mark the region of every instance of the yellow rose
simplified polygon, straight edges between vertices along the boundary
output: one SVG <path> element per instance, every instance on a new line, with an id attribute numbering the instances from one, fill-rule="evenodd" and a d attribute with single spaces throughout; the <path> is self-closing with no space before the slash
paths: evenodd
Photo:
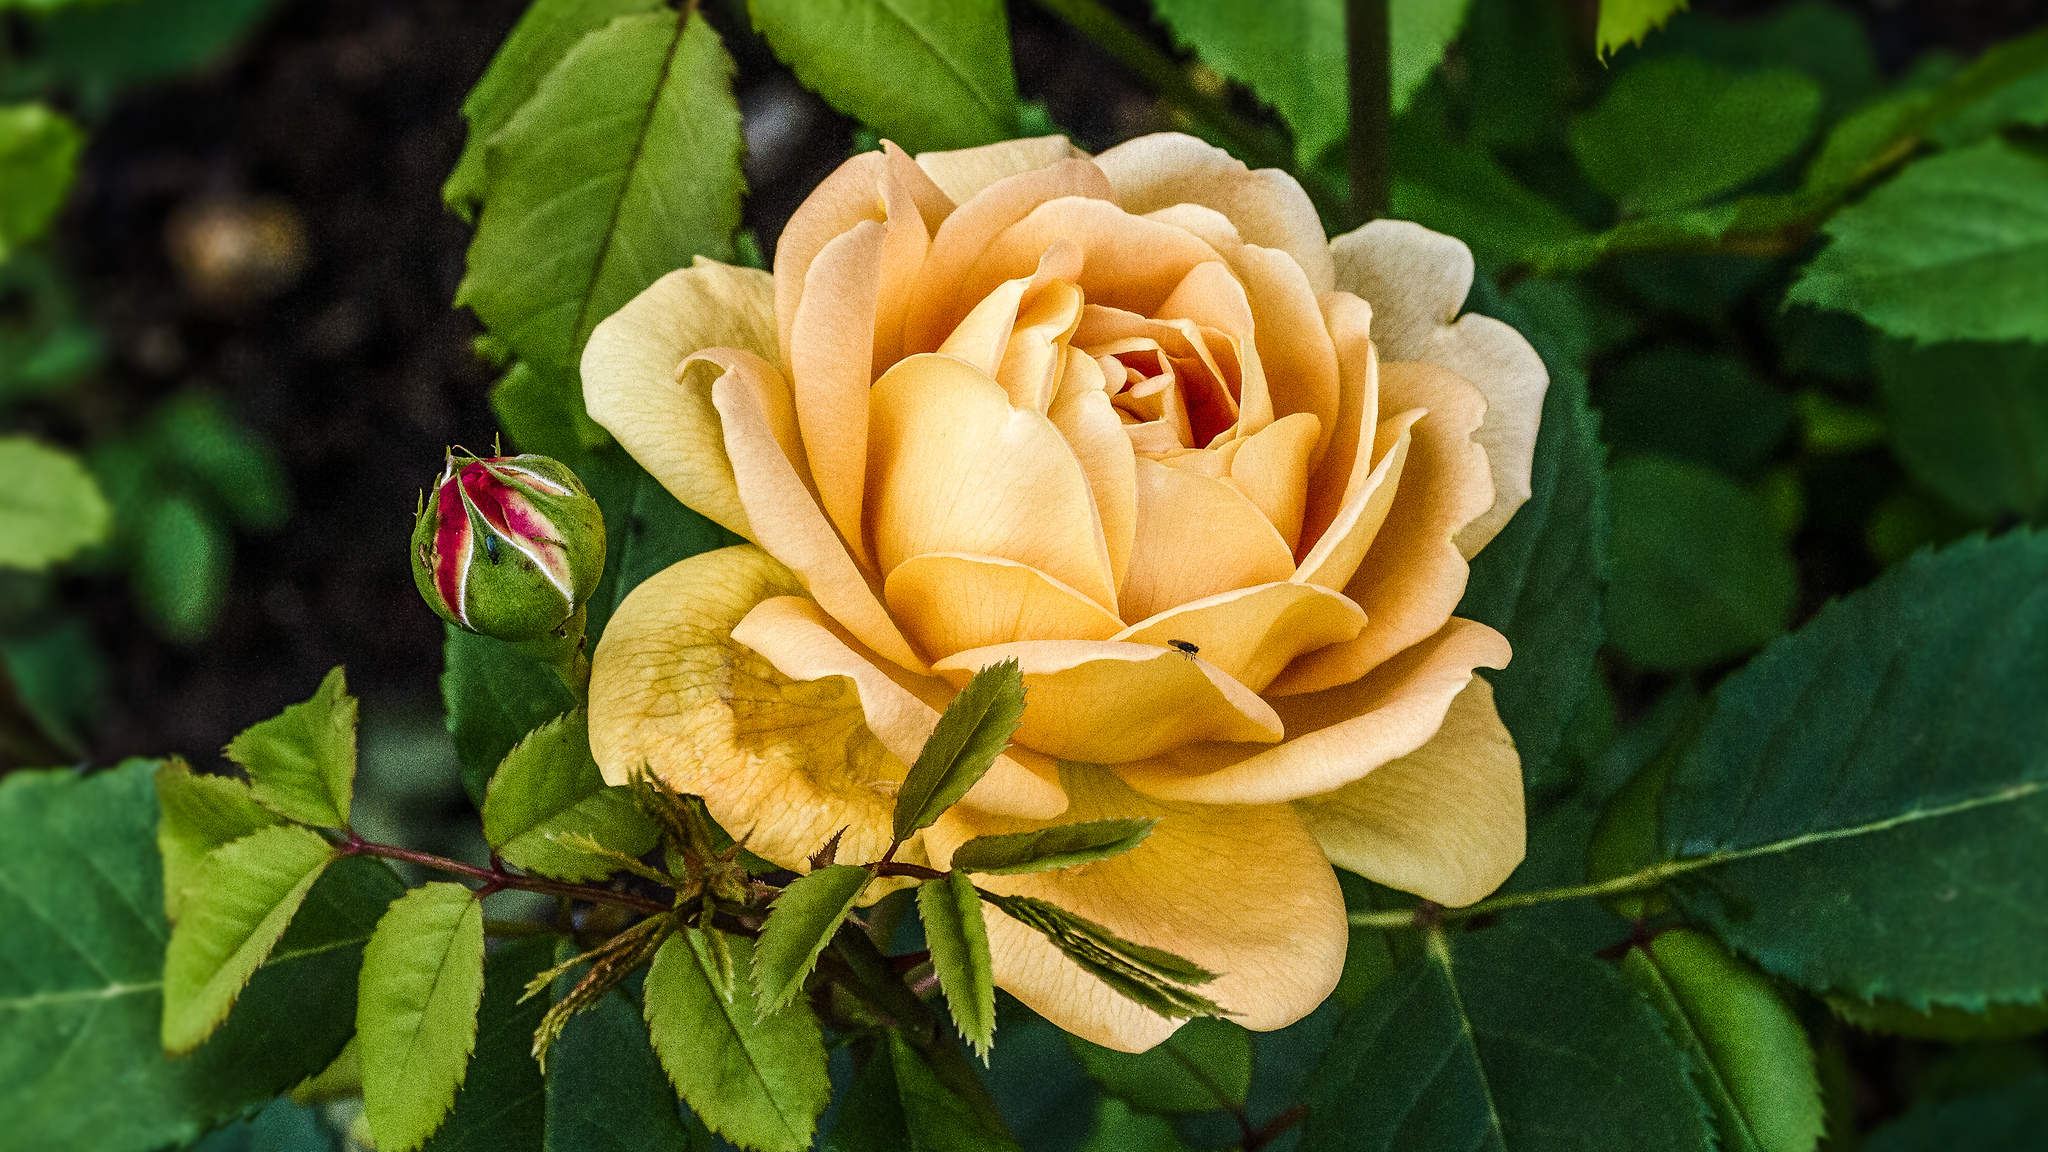
<path id="1" fill-rule="evenodd" d="M 1285 173 L 1252 170 L 1193 138 L 1169 133 L 1132 141 L 1091 159 L 1057 136 L 914 158 L 891 146 L 851 158 L 815 191 L 781 233 L 773 276 L 705 261 L 666 276 L 594 331 L 582 363 L 588 409 L 678 499 L 753 543 L 686 560 L 636 588 L 614 615 L 594 656 L 589 725 L 596 758 L 614 783 L 644 763 L 768 859 L 793 869 L 842 828 L 839 862 L 874 861 L 888 846 L 894 788 L 952 694 L 980 667 L 1015 657 L 1029 690 L 1016 744 L 957 807 L 898 856 L 942 868 L 967 837 L 1112 816 L 1163 817 L 1150 839 L 1123 857 L 1066 871 L 984 879 L 991 890 L 1037 896 L 1223 974 L 1202 989 L 1250 1029 L 1278 1029 L 1314 1009 L 1339 978 L 1348 930 L 1332 863 L 1449 906 L 1473 902 L 1499 884 L 1523 855 L 1520 763 L 1475 667 L 1504 667 L 1509 644 L 1488 626 L 1452 617 L 1474 555 L 1525 499 L 1545 372 L 1526 341 L 1504 324 L 1458 313 L 1474 270 L 1463 244 L 1411 224 L 1382 220 L 1328 243 L 1307 196 Z M 985 907 L 997 982 L 1056 1024 L 1102 1045 L 1143 1051 L 1176 1027 L 1086 975 L 1037 933 Z"/>

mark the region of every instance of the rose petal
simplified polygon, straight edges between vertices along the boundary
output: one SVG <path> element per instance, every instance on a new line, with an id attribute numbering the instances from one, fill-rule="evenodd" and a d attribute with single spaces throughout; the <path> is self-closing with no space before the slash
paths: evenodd
<path id="1" fill-rule="evenodd" d="M 773 281 L 767 274 L 698 258 L 692 267 L 668 273 L 595 328 L 585 349 L 581 370 L 587 409 L 649 473 L 680 501 L 737 534 L 752 536 L 724 448 L 719 418 L 709 399 L 713 372 L 707 367 L 684 379 L 679 369 L 685 359 L 705 348 L 730 346 L 770 359 L 776 355 Z"/>
<path id="2" fill-rule="evenodd" d="M 957 283 L 959 293 L 972 300 L 1009 278 L 1029 274 L 1051 243 L 1064 238 L 1077 245 L 1083 256 L 1083 267 L 1077 282 L 1090 302 L 1152 316 L 1191 270 L 1201 263 L 1221 260 L 1214 249 L 1184 230 L 1125 213 L 1107 200 L 1067 196 L 1042 203 L 994 237 Z"/>
<path id="3" fill-rule="evenodd" d="M 1441 727 L 1447 707 L 1472 678 L 1474 667 L 1505 667 L 1511 654 L 1507 641 L 1486 625 L 1454 617 L 1440 632 L 1405 651 L 1355 683 L 1303 696 L 1270 699 L 1287 730 L 1285 742 L 1264 749 L 1213 745 L 1189 746 L 1146 762 L 1119 765 L 1118 773 L 1136 789 L 1164 799 L 1208 803 L 1280 803 L 1333 791 L 1424 745 Z"/>
<path id="4" fill-rule="evenodd" d="M 1485 422 L 1474 437 L 1487 451 L 1495 489 L 1494 503 L 1459 533 L 1459 546 L 1467 558 L 1478 553 L 1529 496 L 1535 438 L 1548 377 L 1542 361 L 1519 332 L 1491 318 L 1469 314 L 1451 324 L 1470 289 L 1474 267 L 1470 252 L 1462 242 L 1406 221 L 1378 220 L 1331 242 L 1339 286 L 1373 303 L 1376 338 L 1386 359 L 1425 361 L 1445 366 L 1474 383 L 1489 405 Z"/>
<path id="5" fill-rule="evenodd" d="M 1310 460 L 1320 437 L 1318 417 L 1304 411 L 1284 417 L 1241 442 L 1229 465 L 1231 481 L 1272 524 L 1292 552 L 1300 538 Z"/>
<path id="6" fill-rule="evenodd" d="M 1105 382 L 1099 364 L 1085 353 L 1069 347 L 1067 369 L 1047 415 L 1064 438 L 1086 476 L 1097 520 L 1103 532 L 1113 586 L 1121 588 L 1128 568 L 1135 529 L 1136 508 L 1134 447 L 1104 389 Z"/>
<path id="7" fill-rule="evenodd" d="M 995 378 L 1007 394 L 1013 406 L 1047 413 L 1066 362 L 1067 342 L 1078 323 L 1083 303 L 1080 291 L 1069 281 L 1059 280 L 1046 285 L 1024 301 Z"/>
<path id="8" fill-rule="evenodd" d="M 1344 596 L 1327 589 L 1290 581 L 1231 591 L 1180 606 L 1112 635 L 1108 639 L 1162 645 L 1175 639 L 1196 645 L 1202 658 L 1254 692 L 1261 692 L 1292 659 L 1307 651 L 1354 638 L 1366 623 L 1365 613 Z"/>
<path id="9" fill-rule="evenodd" d="M 759 602 L 732 631 L 732 638 L 767 659 L 782 675 L 800 683 L 840 677 L 853 681 L 865 725 L 902 766 L 914 763 L 939 720 L 940 708 L 950 697 L 943 683 L 890 669 L 838 629 L 813 601 L 800 596 L 779 596 Z M 991 813 L 1047 820 L 1065 810 L 1066 798 L 1057 785 L 1003 754 L 962 800 Z"/>
<path id="10" fill-rule="evenodd" d="M 934 671 L 959 687 L 977 671 L 1006 659 L 1018 659 L 1027 690 L 1026 705 L 1016 738 L 1019 743 L 1057 758 L 1101 764 L 1143 759 L 1192 741 L 1273 741 L 1281 738 L 1280 720 L 1266 702 L 1205 661 L 1176 650 L 1144 644 L 1077 640 L 1020 641 L 963 651 L 933 663 Z"/>
<path id="11" fill-rule="evenodd" d="M 1336 353 L 1311 282 L 1299 266 L 1283 252 L 1247 245 L 1232 256 L 1232 265 L 1249 298 L 1256 325 L 1257 353 L 1274 417 L 1306 412 L 1315 415 L 1324 434 L 1336 427 L 1340 398 Z"/>
<path id="12" fill-rule="evenodd" d="M 1123 629 L 1121 621 L 1085 595 L 1030 567 L 997 557 L 947 553 L 912 557 L 890 573 L 884 592 L 891 613 L 928 657 L 936 659 L 967 649 L 1020 640 L 1067 639 L 1106 639 Z"/>
<path id="13" fill-rule="evenodd" d="M 1134 462 L 1136 482 L 1136 525 L 1130 565 L 1121 593 L 1121 615 L 1132 623 L 1218 593 L 1287 579 L 1295 569 L 1291 549 L 1266 517 L 1247 498 L 1227 483 L 1140 457 Z"/>
<path id="14" fill-rule="evenodd" d="M 807 285 L 792 322 L 790 359 L 796 418 L 803 437 L 811 478 L 827 515 L 861 562 L 866 563 L 861 526 L 868 433 L 868 397 L 880 268 L 890 232 L 881 224 L 864 220 L 824 245 L 808 268 Z"/>
<path id="15" fill-rule="evenodd" d="M 1284 806 L 1238 807 L 1166 804 L 1135 794 L 1102 769 L 1068 764 L 1061 775 L 1073 803 L 1060 823 L 1120 817 L 1159 818 L 1161 822 L 1141 845 L 1122 856 L 1077 868 L 1023 875 L 977 877 L 977 883 L 998 893 L 1038 897 L 1096 922 L 1128 940 L 1173 952 L 1220 975 L 1197 989 L 1232 1013 L 1232 1020 L 1256 1031 L 1285 1027 L 1323 1003 L 1341 972 L 1348 934 L 1342 898 L 1329 865 L 1297 816 Z M 1094 1043 L 1126 1051 L 1142 1051 L 1170 1035 L 1178 1026 L 1118 994 L 1068 960 L 1039 933 L 984 905 L 996 982 L 1054 1024 Z M 949 862 L 958 844 L 973 836 L 1016 832 L 1046 826 L 953 810 L 925 833 L 936 862 Z"/>
<path id="16" fill-rule="evenodd" d="M 1427 414 L 1423 409 L 1412 409 L 1381 424 L 1378 435 L 1378 464 L 1365 474 L 1316 545 L 1304 557 L 1292 580 L 1333 589 L 1344 589 L 1358 570 L 1394 504 L 1413 440 L 1413 426 Z"/>
<path id="17" fill-rule="evenodd" d="M 897 364 L 872 388 L 869 527 L 875 552 L 885 574 L 914 556 L 942 552 L 998 556 L 1039 570 L 1112 609 L 1117 602 L 1104 537 L 1096 520 L 1087 478 L 1052 421 L 1034 411 L 1013 409 L 996 383 L 949 356 L 919 355 Z"/>
<path id="18" fill-rule="evenodd" d="M 1335 423 L 1321 458 L 1315 465 L 1304 514 L 1303 543 L 1297 544 L 1297 554 L 1321 539 L 1341 508 L 1348 504 L 1373 468 L 1374 433 L 1379 422 L 1378 361 L 1376 349 L 1370 338 L 1372 307 L 1350 293 L 1330 292 L 1318 298 L 1338 362 L 1339 402 Z"/>
<path id="19" fill-rule="evenodd" d="M 1520 763 L 1512 739 L 1496 713 L 1490 684 L 1476 676 L 1452 703 L 1436 736 L 1421 748 L 1332 793 L 1294 803 L 1333 863 L 1377 882 L 1453 908 L 1474 903 L 1501 885 L 1525 856 L 1526 830 Z"/>
<path id="20" fill-rule="evenodd" d="M 1048 167 L 1069 158 L 1086 158 L 1086 153 L 1073 146 L 1064 135 L 1017 139 L 967 149 L 919 153 L 915 161 L 955 203 L 963 205 L 986 188 L 1004 178 Z"/>

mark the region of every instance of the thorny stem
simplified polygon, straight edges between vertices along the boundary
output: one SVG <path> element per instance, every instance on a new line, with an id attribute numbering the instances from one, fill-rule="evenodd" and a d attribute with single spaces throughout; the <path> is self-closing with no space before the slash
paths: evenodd
<path id="1" fill-rule="evenodd" d="M 1388 0 L 1347 0 L 1345 5 L 1348 85 L 1348 160 L 1352 223 L 1356 226 L 1387 215 L 1389 208 L 1391 169 L 1391 56 Z"/>
<path id="2" fill-rule="evenodd" d="M 1304 1118 L 1306 1114 L 1306 1107 L 1300 1104 L 1296 1104 L 1286 1109 L 1264 1125 L 1247 1133 L 1242 1146 L 1242 1152 L 1259 1152 Z"/>
<path id="3" fill-rule="evenodd" d="M 339 847 L 342 855 L 363 855 L 403 861 L 482 882 L 484 896 L 506 889 L 530 891 L 657 914 L 671 912 L 671 905 L 640 896 L 591 886 L 562 883 L 508 872 L 501 867 L 482 868 L 426 853 L 365 840 L 352 831 Z"/>
<path id="4" fill-rule="evenodd" d="M 1603 881 L 1574 886 L 1512 894 L 1482 901 L 1462 908 L 1445 908 L 1426 902 L 1413 908 L 1351 912 L 1349 921 L 1353 926 L 1383 928 L 1427 928 L 1439 923 L 1467 919 L 1507 910 L 1578 898 L 1611 896 L 1650 890 L 1659 886 L 1668 878 L 1727 860 L 1729 855 L 1668 861 Z"/>

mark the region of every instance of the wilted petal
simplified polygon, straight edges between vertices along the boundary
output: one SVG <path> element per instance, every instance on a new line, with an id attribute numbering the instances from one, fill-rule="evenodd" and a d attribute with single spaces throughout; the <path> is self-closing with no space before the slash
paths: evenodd
<path id="1" fill-rule="evenodd" d="M 1134 622 L 1218 593 L 1287 579 L 1295 569 L 1291 550 L 1272 524 L 1246 497 L 1227 483 L 1140 457 L 1135 462 L 1137 516 L 1131 561 L 1121 594 L 1121 616 Z"/>
<path id="2" fill-rule="evenodd" d="M 915 161 L 956 204 L 963 205 L 986 188 L 1005 178 L 1051 166 L 1067 159 L 1083 158 L 1087 155 L 1061 135 L 1051 136 L 1017 139 L 967 149 L 919 153 Z"/>
<path id="3" fill-rule="evenodd" d="M 1181 606 L 1130 627 L 1110 639 L 1160 645 L 1178 640 L 1198 646 L 1199 656 L 1254 692 L 1261 692 L 1290 661 L 1304 652 L 1353 639 L 1367 622 L 1365 614 L 1347 598 L 1322 587 L 1288 581 L 1231 591 Z"/>
<path id="4" fill-rule="evenodd" d="M 1520 762 L 1511 737 L 1497 715 L 1490 684 L 1476 676 L 1452 703 L 1436 736 L 1421 748 L 1332 793 L 1294 802 L 1332 862 L 1377 882 L 1452 907 L 1470 905 L 1495 890 L 1523 859 L 1527 840 Z"/>
<path id="5" fill-rule="evenodd" d="M 1106 639 L 1123 629 L 1121 620 L 1079 592 L 1034 569 L 996 557 L 950 553 L 915 556 L 890 572 L 884 593 L 893 616 L 929 658 L 938 659 L 963 650 L 1019 640 L 1064 639 Z"/>

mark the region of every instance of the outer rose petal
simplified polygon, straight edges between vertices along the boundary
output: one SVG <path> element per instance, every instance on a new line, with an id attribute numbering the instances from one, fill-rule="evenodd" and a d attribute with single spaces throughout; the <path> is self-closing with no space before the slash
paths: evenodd
<path id="1" fill-rule="evenodd" d="M 1000 558 L 956 553 L 935 553 L 910 558 L 890 573 L 884 592 L 892 614 L 928 657 L 936 659 L 967 649 L 1020 640 L 1073 639 L 1107 639 L 1123 629 L 1122 621 L 1081 593 L 1028 566 Z"/>
<path id="2" fill-rule="evenodd" d="M 1233 1013 L 1236 1022 L 1258 1031 L 1284 1027 L 1312 1011 L 1334 987 L 1344 959 L 1349 929 L 1333 872 L 1297 817 L 1285 806 L 1236 807 L 1166 804 L 1138 795 L 1099 768 L 1066 764 L 1061 778 L 1073 802 L 1059 823 L 1118 817 L 1163 817 L 1147 841 L 1123 856 L 1078 868 L 1028 875 L 978 877 L 977 882 L 998 893 L 1040 897 L 1096 922 L 1135 942 L 1169 950 L 1221 975 L 1198 989 Z M 996 982 L 1053 1023 L 1092 1042 L 1124 1051 L 1144 1051 L 1169 1036 L 1179 1026 L 1118 995 L 1068 960 L 1043 936 L 984 905 Z M 954 809 L 924 834 L 935 863 L 943 864 L 966 838 L 1046 827 Z"/>
<path id="3" fill-rule="evenodd" d="M 1518 331 L 1492 318 L 1469 314 L 1452 324 L 1471 286 L 1474 267 L 1469 249 L 1460 241 L 1407 221 L 1379 220 L 1331 241 L 1339 288 L 1361 296 L 1373 305 L 1373 336 L 1385 361 L 1428 361 L 1448 368 L 1476 384 L 1487 400 L 1488 414 L 1475 439 L 1487 450 L 1496 493 L 1493 505 L 1459 533 L 1458 544 L 1465 557 L 1475 556 L 1531 494 L 1530 477 L 1537 428 L 1548 376 L 1540 358 Z"/>
<path id="4" fill-rule="evenodd" d="M 1476 667 L 1505 667 L 1512 653 L 1506 640 L 1491 627 L 1454 617 L 1435 635 L 1399 654 L 1356 682 L 1316 693 L 1271 700 L 1287 731 L 1284 743 L 1264 749 L 1216 744 L 1192 745 L 1147 762 L 1119 765 L 1118 774 L 1137 789 L 1165 799 L 1209 803 L 1279 803 L 1338 790 L 1424 745 L 1439 729 L 1452 700 L 1468 686 Z"/>
<path id="5" fill-rule="evenodd" d="M 1007 177 L 1047 167 L 1066 159 L 1084 158 L 1088 155 L 1059 134 L 1041 137 L 1010 140 L 968 149 L 919 153 L 915 161 L 956 204 L 963 204 L 988 186 Z"/>
<path id="6" fill-rule="evenodd" d="M 1488 681 L 1475 677 L 1453 702 L 1436 737 L 1421 748 L 1334 792 L 1294 803 L 1334 864 L 1384 884 L 1451 907 L 1471 904 L 1499 887 L 1524 857 L 1526 834 L 1521 774 L 1513 740 L 1498 717 Z"/>
<path id="7" fill-rule="evenodd" d="M 725 452 L 720 421 L 709 396 L 717 372 L 710 365 L 678 378 L 683 360 L 706 348 L 725 347 L 751 352 L 773 364 L 776 354 L 773 278 L 756 270 L 733 267 L 698 257 L 694 265 L 665 275 L 596 327 L 585 349 L 581 367 L 587 409 L 652 476 L 683 503 L 743 537 L 752 535 Z"/>
<path id="8" fill-rule="evenodd" d="M 907 771 L 866 726 L 856 688 L 840 678 L 796 683 L 730 637 L 732 629 L 762 600 L 803 591 L 793 574 L 757 547 L 736 546 L 688 558 L 646 580 L 626 597 L 608 623 L 593 658 L 589 702 L 591 748 L 609 784 L 622 784 L 643 763 L 674 790 L 702 796 L 715 819 L 752 850 L 783 866 L 805 872 L 809 855 L 843 827 L 842 860 L 877 860 L 890 844 L 895 791 Z"/>

